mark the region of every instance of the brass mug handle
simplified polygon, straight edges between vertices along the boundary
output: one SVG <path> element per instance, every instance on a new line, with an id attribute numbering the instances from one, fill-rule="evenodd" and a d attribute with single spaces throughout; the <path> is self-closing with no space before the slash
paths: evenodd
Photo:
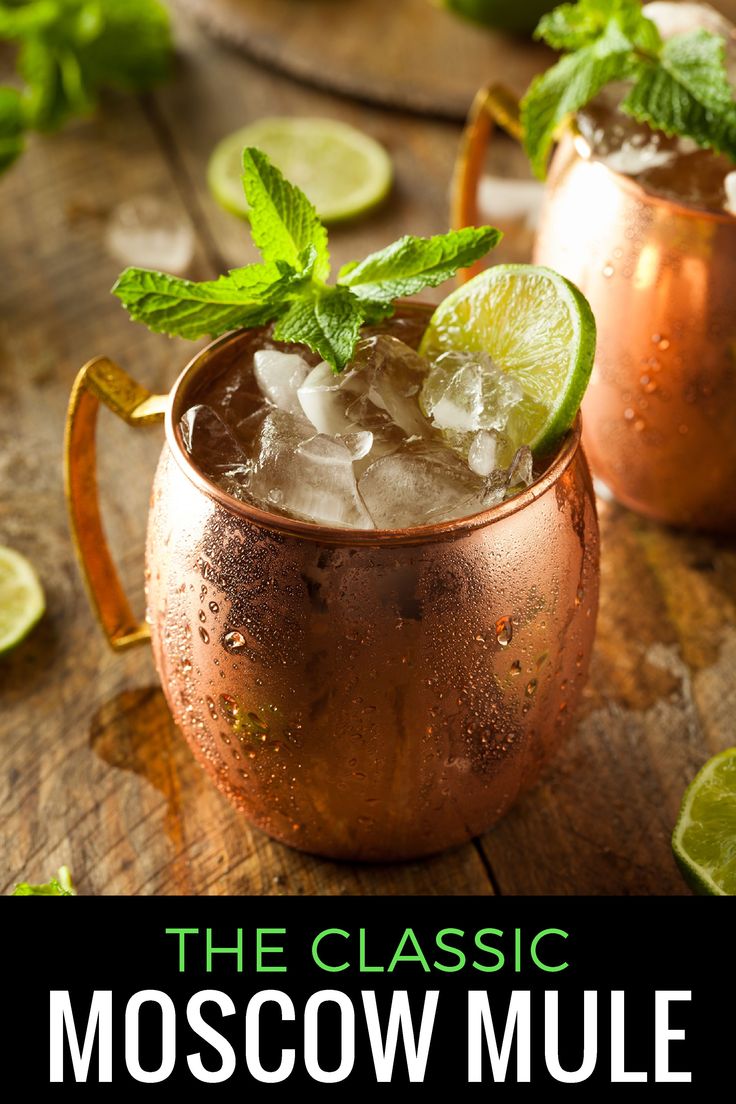
<path id="1" fill-rule="evenodd" d="M 478 224 L 478 208 L 477 204 L 478 188 L 487 149 L 495 124 L 499 125 L 511 136 L 521 142 L 522 138 L 519 101 L 516 96 L 503 85 L 493 84 L 479 90 L 474 99 L 466 121 L 454 167 L 451 190 L 451 227 L 457 229 Z M 479 271 L 480 265 L 477 261 L 473 266 L 458 271 L 458 282 L 464 283 Z"/>
<path id="2" fill-rule="evenodd" d="M 100 512 L 96 467 L 96 425 L 100 401 L 132 427 L 149 424 L 162 420 L 168 399 L 168 395 L 153 395 L 133 380 L 118 366 L 107 358 L 99 357 L 88 362 L 78 373 L 71 393 L 67 416 L 65 439 L 65 488 L 75 550 L 91 603 L 112 649 L 121 650 L 149 639 L 150 631 L 146 622 L 135 618 L 123 589 L 108 547 Z"/>

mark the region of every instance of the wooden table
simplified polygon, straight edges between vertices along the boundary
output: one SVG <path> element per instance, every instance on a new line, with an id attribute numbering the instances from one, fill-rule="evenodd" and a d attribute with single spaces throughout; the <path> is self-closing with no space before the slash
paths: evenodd
<path id="1" fill-rule="evenodd" d="M 602 502 L 602 604 L 592 673 L 576 730 L 543 779 L 496 829 L 474 843 L 426 861 L 392 866 L 349 866 L 298 854 L 250 828 L 201 773 L 168 716 L 147 647 L 117 656 L 107 650 L 88 606 L 69 542 L 60 461 L 65 408 L 74 373 L 92 354 L 107 353 L 154 391 L 169 387 L 191 350 L 130 323 L 108 291 L 121 265 L 105 248 L 105 216 L 119 201 L 143 193 L 161 197 L 193 227 L 197 244 L 190 275 L 198 279 L 253 258 L 246 229 L 212 203 L 203 181 L 207 154 L 219 136 L 263 113 L 329 114 L 356 123 L 385 143 L 395 159 L 398 183 L 389 205 L 366 221 L 332 235 L 337 262 L 356 257 L 404 232 L 432 233 L 445 227 L 447 187 L 459 129 L 454 125 L 370 109 L 301 87 L 208 42 L 192 26 L 178 20 L 179 58 L 175 80 L 148 98 L 109 100 L 102 114 L 51 137 L 32 140 L 26 156 L 0 182 L 2 280 L 0 286 L 0 417 L 2 421 L 0 541 L 26 553 L 39 568 L 48 596 L 48 614 L 30 639 L 0 663 L 3 892 L 20 879 L 43 880 L 67 862 L 84 894 L 614 894 L 670 894 L 686 892 L 670 856 L 669 837 L 685 784 L 708 756 L 731 743 L 736 692 L 736 556 L 732 548 L 704 538 L 678 535 Z M 102 484 L 109 533 L 127 588 L 142 609 L 142 557 L 147 499 L 161 431 L 132 435 L 109 415 L 102 415 Z M 497 171 L 510 174 L 525 171 L 518 150 L 497 144 Z M 522 258 L 528 244 L 517 233 L 497 252 L 498 259 Z"/>

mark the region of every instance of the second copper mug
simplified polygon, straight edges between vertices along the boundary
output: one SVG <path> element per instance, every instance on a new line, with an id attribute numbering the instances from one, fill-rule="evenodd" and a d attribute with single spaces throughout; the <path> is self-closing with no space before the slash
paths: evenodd
<path id="1" fill-rule="evenodd" d="M 598 596 L 598 531 L 592 487 L 576 424 L 543 477 L 521 494 L 477 516 L 414 529 L 387 532 L 333 529 L 270 514 L 231 497 L 197 471 L 184 448 L 178 424 L 203 381 L 244 355 L 250 335 L 242 331 L 222 338 L 194 357 L 167 396 L 151 396 L 105 357 L 89 362 L 79 375 L 71 399 L 66 448 L 68 498 L 77 550 L 93 604 L 112 647 L 123 648 L 149 638 L 149 626 L 136 620 L 121 588 L 103 534 L 96 491 L 94 431 L 100 400 L 134 426 L 165 417 L 166 438 L 154 484 L 147 538 L 147 601 L 155 662 L 170 709 L 200 763 L 228 799 L 260 828 L 292 846 L 340 859 L 393 860 L 428 854 L 461 842 L 487 829 L 507 810 L 569 727 L 583 685 L 591 652 Z"/>
<path id="2" fill-rule="evenodd" d="M 587 157 L 574 133 L 565 133 L 551 163 L 533 260 L 555 269 L 577 284 L 591 303 L 597 325 L 597 359 L 583 405 L 586 452 L 594 473 L 620 502 L 644 515 L 679 526 L 723 532 L 736 532 L 736 216 L 708 211 L 650 194 L 633 180 Z M 477 222 L 477 186 L 494 120 L 519 138 L 518 105 L 509 93 L 494 86 L 477 94 L 456 168 L 453 202 L 453 224 L 464 225 Z"/>

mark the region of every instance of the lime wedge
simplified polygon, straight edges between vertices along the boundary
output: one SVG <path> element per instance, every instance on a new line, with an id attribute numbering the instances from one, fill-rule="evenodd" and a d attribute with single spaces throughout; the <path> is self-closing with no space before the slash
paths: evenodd
<path id="1" fill-rule="evenodd" d="M 736 895 L 736 747 L 725 750 L 707 761 L 686 791 L 672 839 L 673 852 L 678 865 L 687 883 L 694 892 L 701 895 Z"/>
<path id="2" fill-rule="evenodd" d="M 8 651 L 19 643 L 30 631 L 43 615 L 45 607 L 44 594 L 37 576 L 30 563 L 20 554 L 8 548 L 0 546 L 0 654 Z"/>
<path id="3" fill-rule="evenodd" d="M 375 207 L 389 192 L 392 180 L 392 162 L 382 146 L 371 138 L 347 124 L 328 118 L 298 117 L 275 117 L 261 119 L 225 137 L 213 151 L 208 165 L 207 176 L 209 187 L 220 204 L 240 217 L 247 217 L 248 209 L 242 187 L 242 151 L 247 146 L 257 147 L 265 153 L 289 180 L 303 190 L 314 205 L 321 220 L 327 223 L 353 218 Z"/>
<path id="4" fill-rule="evenodd" d="M 438 307 L 431 318 L 420 347 L 421 354 L 432 357 L 446 351 L 486 352 L 500 370 L 513 377 L 525 395 L 510 413 L 505 432 L 516 446 L 527 444 L 537 453 L 550 452 L 575 419 L 592 370 L 597 328 L 588 302 L 573 284 L 549 268 L 512 264 L 492 266 L 450 294 Z"/>

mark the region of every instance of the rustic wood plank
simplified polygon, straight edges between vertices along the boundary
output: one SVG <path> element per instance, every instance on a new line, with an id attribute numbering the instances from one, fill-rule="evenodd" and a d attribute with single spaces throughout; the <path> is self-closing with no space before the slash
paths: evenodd
<path id="1" fill-rule="evenodd" d="M 45 880 L 60 863 L 70 863 L 82 893 L 270 893 L 490 893 L 490 883 L 480 856 L 472 845 L 428 862 L 387 867 L 354 867 L 321 861 L 282 847 L 248 826 L 206 780 L 171 721 L 146 648 L 116 656 L 108 651 L 89 609 L 72 555 L 62 491 L 61 450 L 65 409 L 73 377 L 84 359 L 101 352 L 113 357 L 153 390 L 166 390 L 193 351 L 187 343 L 160 338 L 131 323 L 108 291 L 121 265 L 105 248 L 105 220 L 118 201 L 140 194 L 162 197 L 183 221 L 192 217 L 181 199 L 181 182 L 160 149 L 158 132 L 135 101 L 110 100 L 104 114 L 55 136 L 33 141 L 19 164 L 0 183 L 3 206 L 2 252 L 8 267 L 0 289 L 1 433 L 0 541 L 24 551 L 38 567 L 48 595 L 48 613 L 34 635 L 0 664 L 2 782 L 0 786 L 3 861 L 0 892 L 21 879 Z M 137 607 L 142 610 L 143 543 L 148 494 L 162 435 L 155 429 L 135 434 L 103 412 L 100 428 L 102 489 L 112 547 L 120 552 L 121 573 Z M 189 275 L 200 278 L 212 273 L 211 244 L 197 225 L 197 244 Z M 186 92 L 196 50 L 178 76 L 186 96 L 197 97 L 197 82 Z"/>
<path id="2" fill-rule="evenodd" d="M 476 89 L 491 79 L 508 83 L 520 93 L 553 56 L 547 48 L 525 36 L 505 34 L 461 19 L 426 0 L 349 0 L 312 0 L 307 4 L 299 0 L 183 0 L 175 0 L 179 9 L 195 14 L 203 26 L 252 57 L 305 82 L 342 95 L 349 95 L 372 103 L 461 121 Z"/>

